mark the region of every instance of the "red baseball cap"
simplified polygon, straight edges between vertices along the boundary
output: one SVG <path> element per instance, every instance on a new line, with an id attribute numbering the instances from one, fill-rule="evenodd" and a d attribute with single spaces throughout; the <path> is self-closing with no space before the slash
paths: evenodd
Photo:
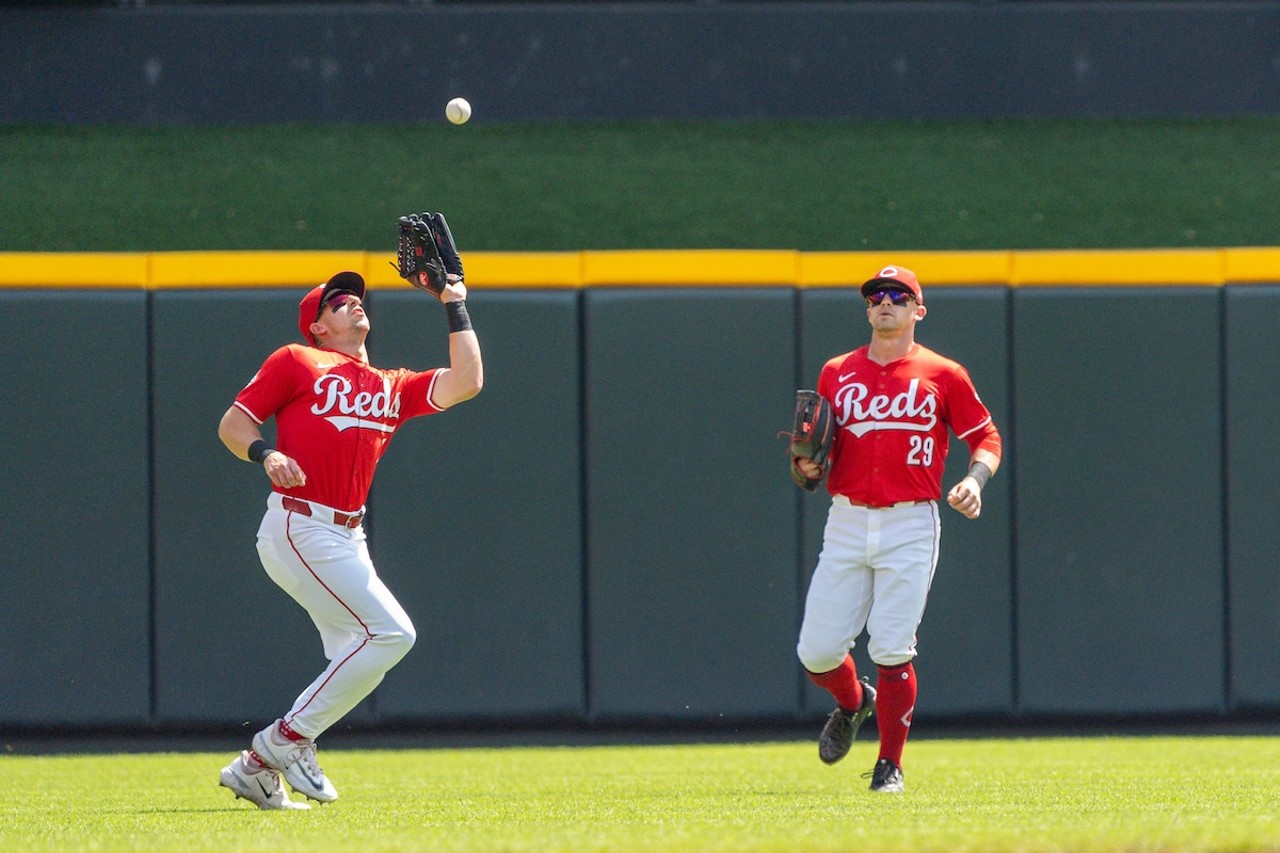
<path id="1" fill-rule="evenodd" d="M 363 301 L 366 288 L 364 279 L 357 272 L 345 271 L 334 275 L 324 284 L 318 285 L 307 293 L 299 304 L 299 330 L 304 340 L 312 346 L 316 343 L 310 332 L 310 327 L 319 317 L 323 307 L 330 296 L 336 293 L 350 293 Z"/>
<path id="2" fill-rule="evenodd" d="M 875 276 L 865 282 L 861 288 L 861 292 L 864 297 L 879 289 L 886 289 L 881 285 L 896 284 L 912 294 L 918 303 L 923 304 L 923 298 L 922 289 L 914 272 L 904 267 L 889 265 L 880 269 Z"/>

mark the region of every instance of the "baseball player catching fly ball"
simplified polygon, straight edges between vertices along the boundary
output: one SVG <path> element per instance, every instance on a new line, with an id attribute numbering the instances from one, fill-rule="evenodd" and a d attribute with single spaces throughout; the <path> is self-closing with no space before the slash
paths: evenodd
<path id="1" fill-rule="evenodd" d="M 309 613 L 320 634 L 329 664 L 297 698 L 290 710 L 253 737 L 251 746 L 221 771 L 220 784 L 263 809 L 307 808 L 307 803 L 291 801 L 281 782 L 282 775 L 295 792 L 323 803 L 335 800 L 339 794 L 317 763 L 314 741 L 367 696 L 416 641 L 411 619 L 380 579 L 371 561 L 362 522 L 375 467 L 395 432 L 410 418 L 437 413 L 479 394 L 483 383 L 481 351 L 467 311 L 461 263 L 442 215 L 426 214 L 400 218 L 399 274 L 444 302 L 449 326 L 449 366 L 420 372 L 371 366 L 365 344 L 371 323 L 364 306 L 365 282 L 356 272 L 339 272 L 306 293 L 299 306 L 298 325 L 304 344 L 286 344 L 272 353 L 222 417 L 218 436 L 234 455 L 260 465 L 273 488 L 257 536 L 257 551 L 268 576 Z M 267 447 L 259 427 L 274 416 L 278 447 Z"/>
<path id="2" fill-rule="evenodd" d="M 875 711 L 880 733 L 879 757 L 871 773 L 871 791 L 903 792 L 902 756 L 916 701 L 916 634 L 938 558 L 941 521 L 939 507 L 949 430 L 971 448 L 969 472 L 945 495 L 949 505 L 971 520 L 980 516 L 982 488 L 999 467 L 1003 442 L 965 368 L 915 342 L 915 327 L 926 315 L 922 289 L 912 270 L 887 265 L 861 286 L 872 331 L 870 344 L 828 360 L 821 370 L 816 392 L 798 391 L 796 420 L 790 447 L 793 480 L 812 490 L 825 474 L 832 501 L 825 527 L 822 550 L 808 590 L 796 653 L 812 681 L 830 692 L 837 702 L 820 735 L 819 756 L 828 765 L 844 759 L 861 724 Z M 876 687 L 858 677 L 850 650 L 865 627 L 868 634 L 868 653 L 878 670 Z"/>

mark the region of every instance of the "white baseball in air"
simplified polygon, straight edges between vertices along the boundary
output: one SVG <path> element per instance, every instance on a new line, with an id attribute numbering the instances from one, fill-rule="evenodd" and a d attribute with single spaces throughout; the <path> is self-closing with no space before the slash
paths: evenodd
<path id="1" fill-rule="evenodd" d="M 449 121 L 456 125 L 460 125 L 468 121 L 471 115 L 471 106 L 467 100 L 458 96 L 448 102 L 445 109 L 445 114 Z"/>

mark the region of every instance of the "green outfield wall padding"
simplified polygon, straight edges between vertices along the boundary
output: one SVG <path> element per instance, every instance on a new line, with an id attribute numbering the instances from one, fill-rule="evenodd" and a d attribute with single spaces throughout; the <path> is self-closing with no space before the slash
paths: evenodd
<path id="1" fill-rule="evenodd" d="M 6 637 L 0 652 L 0 723 L 43 724 L 137 724 L 149 720 L 151 681 L 150 522 L 146 296 L 141 293 L 90 293 L 0 292 L 0 350 L 11 369 L 3 431 L 5 449 L 0 471 L 8 495 L 3 515 L 4 549 L 0 561 L 0 622 Z"/>
<path id="2" fill-rule="evenodd" d="M 1006 713 L 1013 709 L 1013 638 L 1011 540 L 1011 472 L 998 474 L 985 491 L 983 514 L 973 522 L 943 505 L 941 553 L 919 637 L 916 666 L 920 682 L 919 719 L 935 715 Z M 917 328 L 916 341 L 965 365 L 1003 434 L 1010 430 L 1008 368 L 1007 288 L 948 288 L 926 290 L 927 317 Z M 809 289 L 800 295 L 802 387 L 814 388 L 822 365 L 828 358 L 867 344 L 871 338 L 864 303 L 857 290 L 843 289 Z M 830 497 L 825 489 L 801 497 L 804 538 L 800 571 L 806 587 L 818 559 Z M 969 458 L 968 446 L 953 437 L 943 484 L 944 493 L 965 475 Z M 803 679 L 805 707 L 811 715 L 830 712 L 831 695 Z M 865 632 L 853 653 L 860 673 L 875 681 L 875 668 L 865 653 Z M 786 479 L 785 457 L 777 470 Z"/>
<path id="3" fill-rule="evenodd" d="M 400 430 L 381 463 L 370 500 L 371 552 L 386 582 L 395 591 L 418 628 L 418 643 L 376 691 L 378 719 L 473 719 L 478 716 L 581 717 L 584 707 L 580 414 L 579 294 L 572 292 L 489 291 L 471 296 L 470 313 L 482 346 L 486 377 L 481 395 L 443 413 L 412 421 Z M 447 326 L 443 308 L 419 292 L 377 293 L 369 300 L 375 331 L 369 342 L 378 363 L 424 368 L 447 364 Z"/>
<path id="4" fill-rule="evenodd" d="M 1277 522 L 1277 485 L 1280 481 L 1280 444 L 1275 439 L 1275 426 L 1280 420 L 1280 394 L 1276 393 L 1280 362 L 1276 331 L 1280 330 L 1280 286 L 1228 290 L 1225 296 L 1225 361 L 1228 498 L 1228 568 L 1230 655 L 1228 698 L 1234 708 L 1276 707 L 1280 702 L 1280 584 L 1277 579 L 1280 556 L 1280 526 Z"/>
<path id="5" fill-rule="evenodd" d="M 641 715 L 678 721 L 726 715 L 795 715 L 798 703 L 792 647 L 796 603 L 794 485 L 777 471 L 783 449 L 776 432 L 790 423 L 794 343 L 793 295 L 790 288 L 756 290 L 593 290 L 584 294 L 587 463 L 588 599 L 591 708 L 596 716 Z"/>
<path id="6" fill-rule="evenodd" d="M 1092 292 L 1059 288 L 1015 293 L 1013 336 L 1016 426 L 1012 444 L 1016 478 L 1017 617 L 1019 709 L 1026 712 L 1109 713 L 1213 712 L 1223 710 L 1224 646 L 1222 416 L 1220 290 L 1174 288 Z"/>
<path id="7" fill-rule="evenodd" d="M 406 424 L 387 453 L 370 497 L 367 527 L 373 560 L 418 627 L 418 645 L 342 726 L 428 725 L 491 720 L 704 724 L 734 717 L 819 723 L 831 700 L 806 680 L 794 653 L 805 588 L 819 550 L 828 498 L 796 489 L 787 474 L 783 440 L 797 387 L 812 387 L 823 360 L 869 340 L 863 304 L 852 287 L 478 288 L 469 300 L 487 363 L 484 392 L 453 410 Z M 918 720 L 1278 713 L 1274 564 L 1280 543 L 1269 515 L 1280 456 L 1271 444 L 1274 330 L 1280 321 L 1280 285 L 1099 287 L 926 285 L 928 311 L 917 340 L 967 366 L 1005 438 L 1005 464 L 985 492 L 983 517 L 970 522 L 944 506 L 942 550 L 919 640 Z M 297 338 L 296 307 L 304 288 L 0 290 L 0 328 L 10 362 L 38 365 L 15 381 L 2 473 L 15 495 L 0 572 L 0 620 L 17 640 L 0 653 L 0 724 L 7 726 L 259 726 L 280 715 L 326 662 L 311 620 L 261 570 L 254 543 L 269 488 L 261 468 L 234 458 L 216 437 L 219 418 L 270 351 Z M 442 307 L 417 291 L 375 288 L 369 294 L 374 364 L 426 368 L 447 361 L 448 331 Z M 953 440 L 944 487 L 963 476 L 968 451 Z M 875 671 L 859 647 L 854 656 L 865 675 Z"/>

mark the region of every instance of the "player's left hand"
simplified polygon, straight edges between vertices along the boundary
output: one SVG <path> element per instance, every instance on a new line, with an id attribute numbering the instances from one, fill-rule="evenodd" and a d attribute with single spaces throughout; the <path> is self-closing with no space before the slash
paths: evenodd
<path id="1" fill-rule="evenodd" d="M 448 282 L 438 297 L 442 303 L 456 301 L 464 301 L 467 297 L 467 288 L 461 277 L 449 273 L 446 278 Z"/>
<path id="2" fill-rule="evenodd" d="M 276 449 L 263 460 L 264 469 L 272 483 L 281 488 L 286 489 L 304 486 L 306 482 L 305 474 L 295 460 Z"/>
<path id="3" fill-rule="evenodd" d="M 948 493 L 947 498 L 949 505 L 970 519 L 976 519 L 981 514 L 981 490 L 973 478 L 966 476 Z"/>
<path id="4" fill-rule="evenodd" d="M 463 265 L 451 233 L 442 213 L 425 213 L 401 216 L 398 220 L 398 244 L 397 259 L 393 264 L 398 274 L 414 286 L 440 297 L 451 283 L 460 283 L 464 276 Z"/>

